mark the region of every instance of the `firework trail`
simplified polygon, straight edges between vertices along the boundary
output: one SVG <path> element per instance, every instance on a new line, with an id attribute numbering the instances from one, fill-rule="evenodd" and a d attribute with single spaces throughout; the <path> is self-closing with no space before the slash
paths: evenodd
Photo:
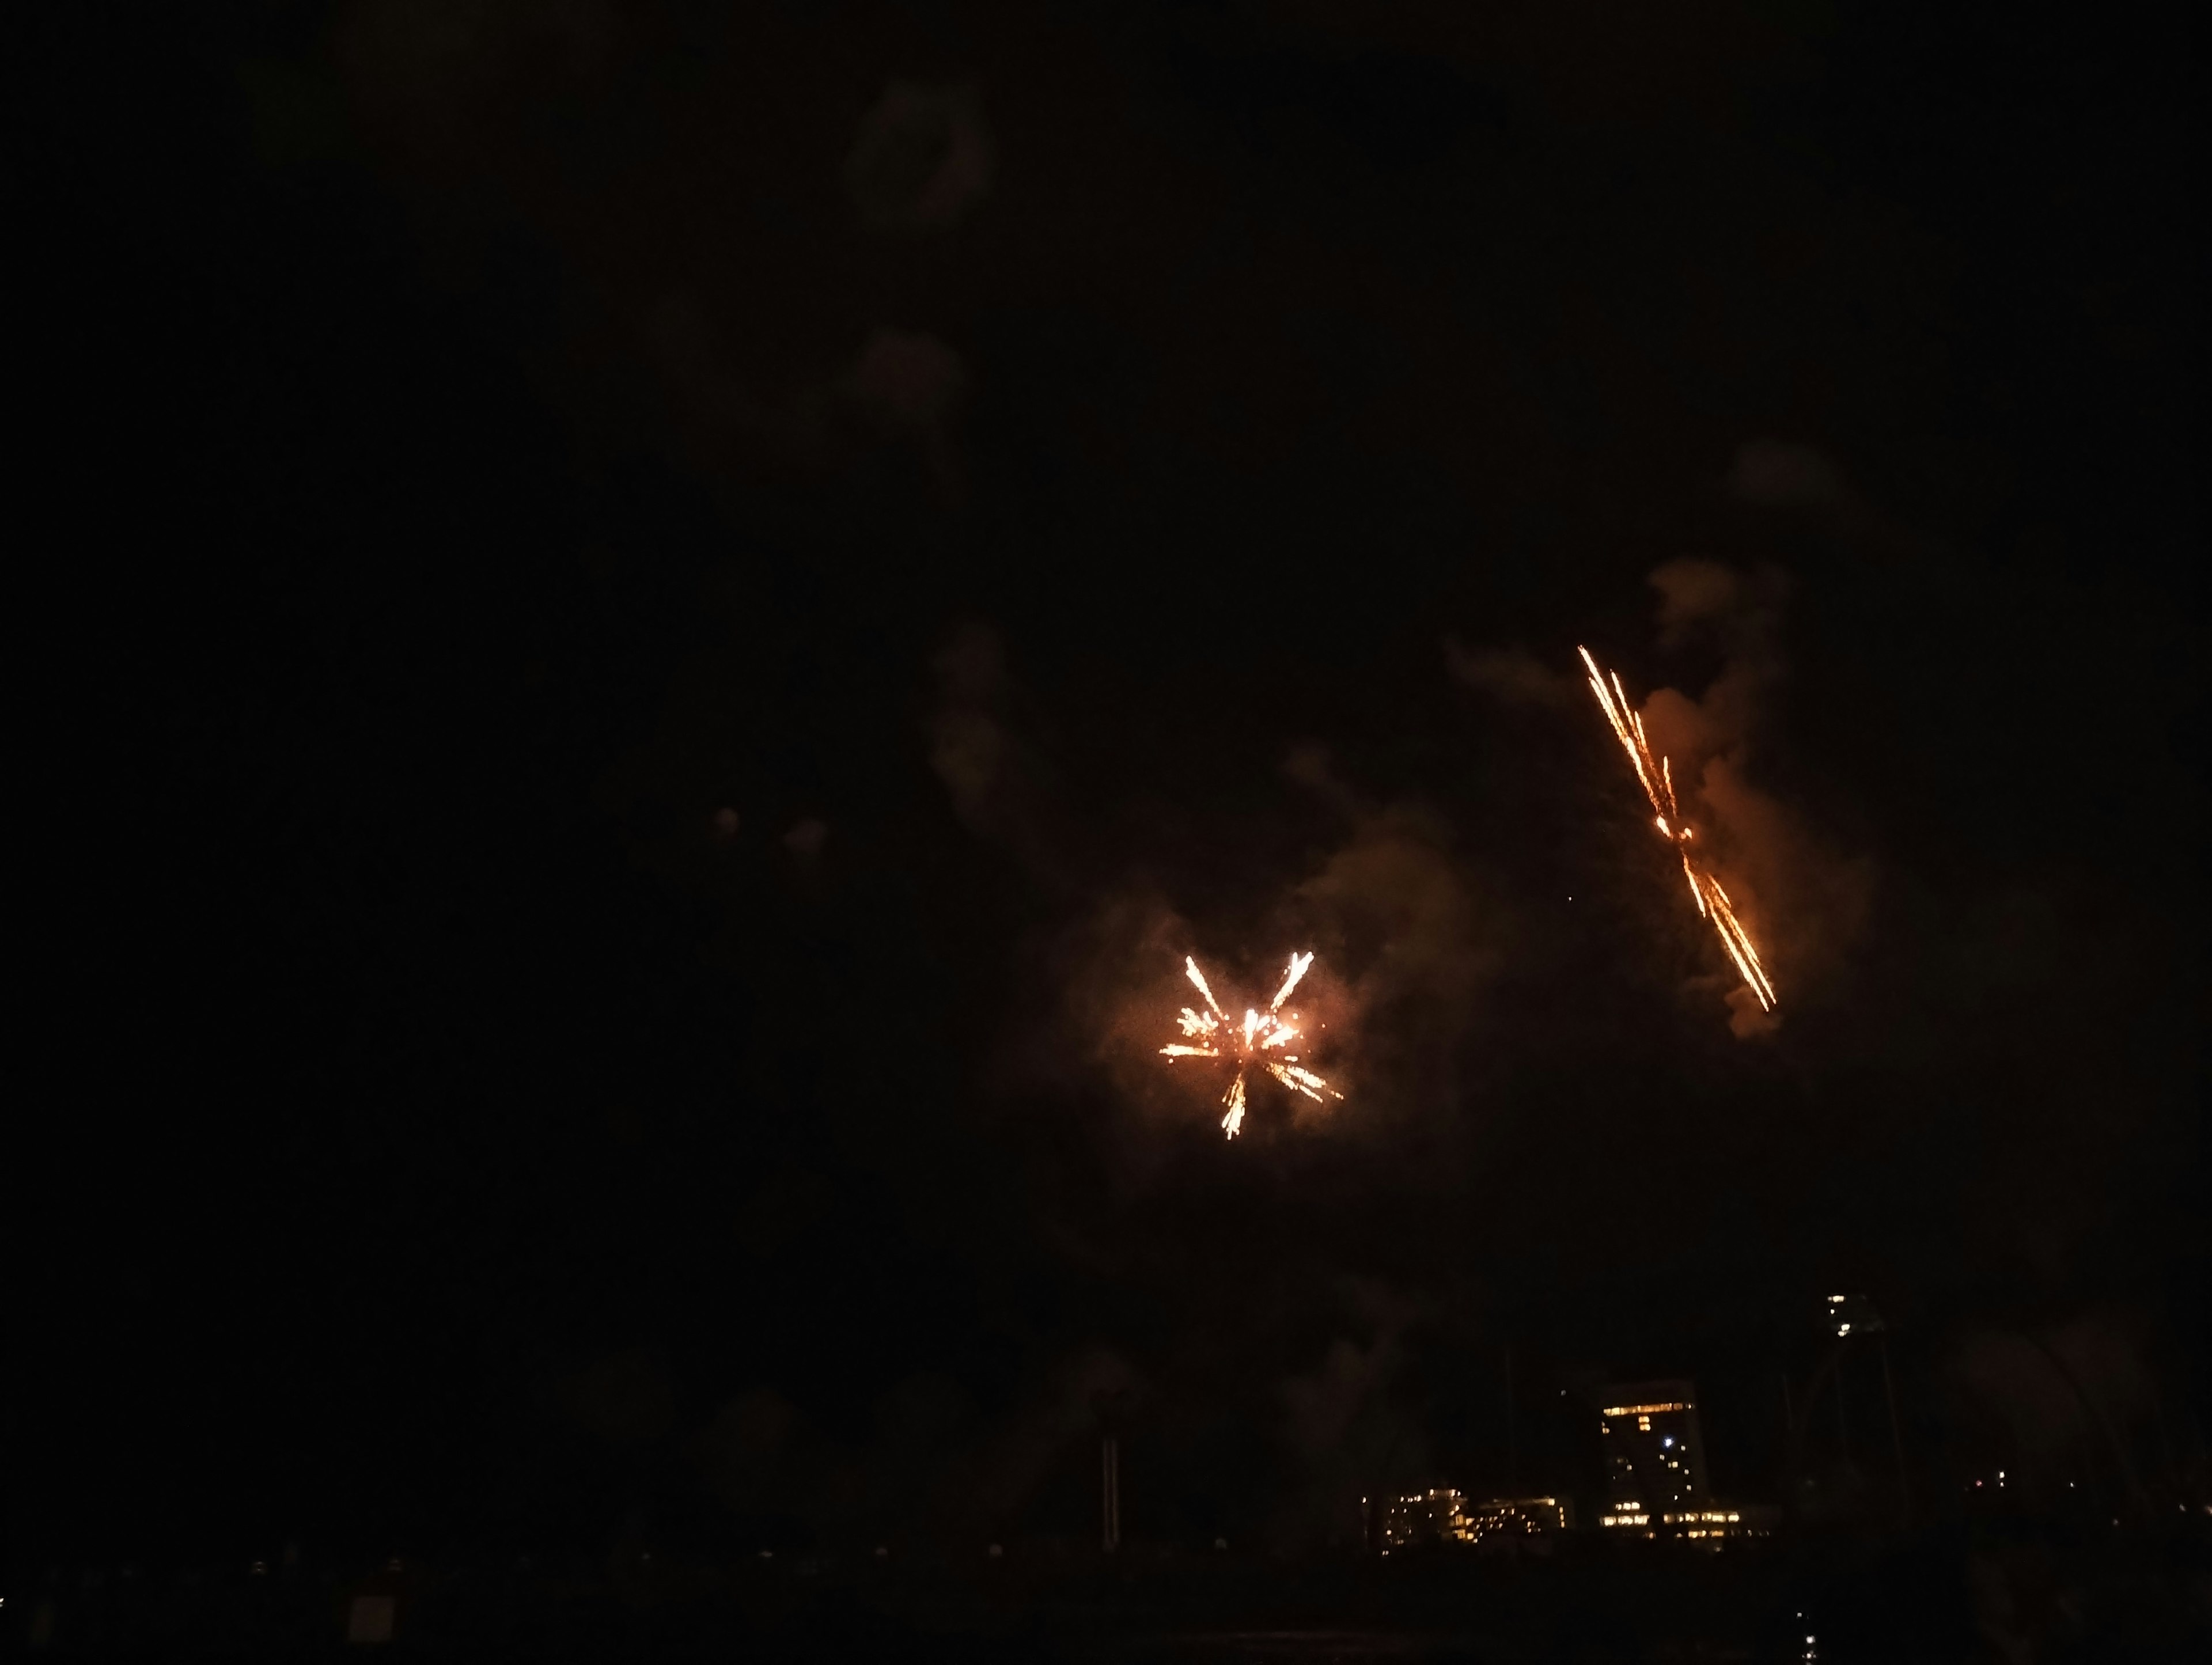
<path id="1" fill-rule="evenodd" d="M 1640 717 L 1627 702 L 1618 675 L 1601 672 L 1587 648 L 1578 648 L 1593 691 L 1630 761 L 1653 809 L 1657 829 L 1677 850 L 1699 913 L 1709 921 L 1746 984 L 1765 1011 L 1772 1011 L 1778 999 L 1753 943 L 1737 918 L 1724 889 L 1692 854 L 1693 830 L 1680 817 L 1667 758 L 1651 754 Z"/>
<path id="2" fill-rule="evenodd" d="M 1283 1006 L 1313 963 L 1312 952 L 1291 955 L 1285 980 L 1265 1012 L 1248 1008 L 1241 1023 L 1232 1022 L 1220 1006 L 1194 957 L 1186 957 L 1186 973 L 1206 1002 L 1206 1011 L 1183 1006 L 1177 1023 L 1186 1041 L 1160 1048 L 1161 1054 L 1171 1060 L 1191 1058 L 1233 1060 L 1237 1069 L 1222 1100 L 1225 1112 L 1221 1123 L 1229 1139 L 1237 1136 L 1246 1109 L 1248 1078 L 1256 1066 L 1291 1090 L 1319 1102 L 1325 1096 L 1342 1099 L 1322 1078 L 1301 1066 L 1297 1055 L 1279 1050 L 1297 1037 L 1297 1012 L 1283 1015 Z"/>

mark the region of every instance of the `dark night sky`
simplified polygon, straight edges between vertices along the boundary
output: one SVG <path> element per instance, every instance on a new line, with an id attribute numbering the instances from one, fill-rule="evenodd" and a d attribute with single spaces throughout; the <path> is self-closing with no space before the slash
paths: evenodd
<path id="1" fill-rule="evenodd" d="M 1810 1368 L 1820 1295 L 1863 1287 L 1892 1314 L 1929 1468 L 1993 1417 L 1975 1338 L 2042 1325 L 2125 1406 L 2203 1407 L 2198 934 L 2197 306 L 2179 13 L 2045 25 L 1998 4 L 1334 5 L 275 4 L 212 7 L 169 39 L 89 7 L 52 52 L 31 130 L 40 428 L 18 565 L 58 574 L 25 715 L 58 767 L 21 800 L 56 836 L 26 874 L 41 1067 L 18 1087 L 17 1506 L 53 1553 L 270 1543 L 742 1542 L 1081 1530 L 1094 1395 L 1124 1395 L 1131 1532 L 1316 1541 L 1369 1484 L 1503 1484 L 1502 1351 L 1518 1358 L 1525 1479 L 1585 1486 L 1588 1430 L 1559 1395 L 1614 1373 L 1697 1376 L 1723 1482 L 1772 1493 L 1775 1371 Z M 1785 1011 L 1772 1033 L 1733 1034 L 1725 981 L 1572 665 L 1583 641 L 1703 737 L 1711 821 L 1767 925 Z M 1310 1120 L 1261 1095 L 1245 1138 L 1222 1141 L 1202 1091 L 1147 1058 L 1187 950 L 1243 987 L 1310 945 L 1347 1100 Z"/>

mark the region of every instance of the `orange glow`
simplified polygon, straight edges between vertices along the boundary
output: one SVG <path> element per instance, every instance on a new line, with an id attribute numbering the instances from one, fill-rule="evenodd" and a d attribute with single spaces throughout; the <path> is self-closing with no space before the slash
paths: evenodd
<path id="1" fill-rule="evenodd" d="M 1280 1016 L 1282 1006 L 1312 964 L 1315 957 L 1310 952 L 1291 955 L 1283 983 L 1265 1013 L 1249 1007 L 1241 1024 L 1231 1023 L 1193 957 L 1186 957 L 1186 975 L 1206 1000 L 1206 1013 L 1184 1007 L 1176 1021 L 1187 1042 L 1163 1046 L 1158 1052 L 1171 1061 L 1180 1058 L 1235 1059 L 1236 1072 L 1221 1100 L 1225 1111 L 1221 1124 L 1228 1138 L 1237 1136 L 1246 1110 L 1248 1075 L 1255 1063 L 1288 1088 L 1319 1103 L 1326 1097 L 1342 1099 L 1322 1077 L 1301 1065 L 1297 1054 L 1284 1054 L 1280 1060 L 1260 1057 L 1261 1053 L 1285 1046 L 1298 1036 L 1297 1013 Z"/>
<path id="2" fill-rule="evenodd" d="M 1764 1009 L 1771 1012 L 1778 998 L 1764 969 L 1757 947 L 1739 920 L 1720 882 L 1692 859 L 1689 848 L 1694 830 L 1683 822 L 1673 787 L 1669 762 L 1663 757 L 1653 758 L 1640 716 L 1631 708 L 1617 673 L 1602 673 L 1586 648 L 1578 648 L 1594 694 L 1628 757 L 1654 811 L 1657 830 L 1678 848 L 1699 915 L 1710 921 L 1739 975 Z"/>

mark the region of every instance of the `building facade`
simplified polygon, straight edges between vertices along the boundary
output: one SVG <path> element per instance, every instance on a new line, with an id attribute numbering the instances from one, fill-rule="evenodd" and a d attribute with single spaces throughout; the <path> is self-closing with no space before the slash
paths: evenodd
<path id="1" fill-rule="evenodd" d="M 1426 1491 L 1389 1498 L 1385 1502 L 1379 1535 L 1381 1546 L 1385 1551 L 1431 1544 L 1466 1540 L 1467 1516 L 1464 1495 L 1454 1488 L 1432 1488 Z"/>
<path id="2" fill-rule="evenodd" d="M 1572 1509 L 1569 1499 L 1548 1497 L 1491 1499 L 1468 1507 L 1466 1514 L 1470 1536 L 1475 1542 L 1488 1538 L 1524 1537 L 1567 1530 L 1572 1528 Z"/>
<path id="3" fill-rule="evenodd" d="M 1472 1504 L 1456 1489 L 1435 1488 L 1386 1500 L 1378 1535 L 1382 1550 L 1450 1543 L 1477 1544 L 1489 1539 L 1520 1537 L 1567 1529 L 1571 1524 L 1571 1507 L 1566 1500 L 1550 1497 L 1495 1499 Z"/>
<path id="4" fill-rule="evenodd" d="M 1711 1494 L 1693 1384 L 1684 1379 L 1617 1384 L 1601 1390 L 1601 1434 L 1605 1458 L 1606 1487 L 1598 1523 L 1605 1528 L 1643 1531 L 1710 1512 Z"/>

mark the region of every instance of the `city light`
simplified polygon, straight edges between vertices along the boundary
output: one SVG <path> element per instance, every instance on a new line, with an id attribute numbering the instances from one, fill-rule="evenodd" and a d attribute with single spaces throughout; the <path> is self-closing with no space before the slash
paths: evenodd
<path id="1" fill-rule="evenodd" d="M 1570 1504 L 1551 1496 L 1492 1499 L 1470 1504 L 1462 1493 L 1453 1488 L 1433 1488 L 1388 1500 L 1380 1525 L 1381 1553 L 1424 1543 L 1478 1543 L 1492 1537 L 1522 1538 L 1566 1529 L 1571 1523 Z"/>

